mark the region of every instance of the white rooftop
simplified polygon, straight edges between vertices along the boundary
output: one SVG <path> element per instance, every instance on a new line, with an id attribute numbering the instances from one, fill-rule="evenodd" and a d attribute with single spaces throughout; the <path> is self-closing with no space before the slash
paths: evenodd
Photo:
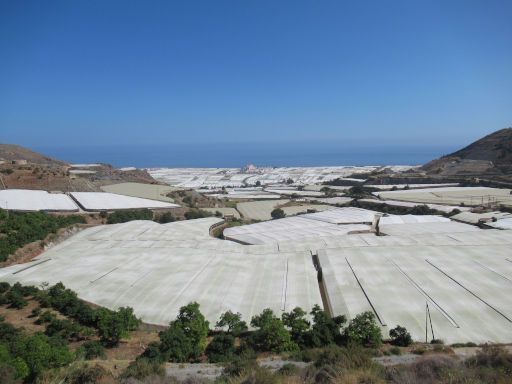
<path id="1" fill-rule="evenodd" d="M 179 207 L 179 205 L 171 203 L 147 199 L 104 192 L 71 192 L 70 194 L 83 209 L 88 211 L 111 210 L 117 210 L 143 208 L 154 209 Z"/>
<path id="2" fill-rule="evenodd" d="M 209 228 L 223 221 L 213 218 L 170 223 L 165 225 L 147 221 L 135 221 L 122 224 L 102 226 L 87 229 L 49 250 L 31 263 L 0 269 L 0 281 L 38 285 L 45 281 L 54 284 L 60 281 L 78 293 L 79 297 L 90 302 L 113 309 L 123 306 L 132 306 L 136 314 L 148 323 L 166 325 L 177 316 L 180 307 L 196 300 L 208 320 L 214 324 L 226 309 L 242 313 L 245 321 L 269 307 L 277 314 L 299 306 L 308 311 L 316 304 L 322 305 L 315 269 L 309 252 L 279 253 L 276 249 L 254 247 L 256 252 L 251 252 L 249 248 L 232 242 L 211 238 L 208 234 Z"/>
<path id="3" fill-rule="evenodd" d="M 0 190 L 0 208 L 5 209 L 21 211 L 78 211 L 78 207 L 70 197 L 62 193 L 51 193 L 41 190 L 6 189 L 8 190 Z"/>
<path id="4" fill-rule="evenodd" d="M 351 318 L 364 311 L 371 311 L 376 314 L 384 334 L 397 325 L 405 326 L 415 340 L 425 340 L 425 319 L 428 314 L 426 308 L 427 303 L 433 324 L 427 323 L 428 342 L 433 338 L 443 340 L 447 343 L 472 341 L 478 343 L 512 341 L 512 309 L 510 298 L 512 291 L 512 264 L 510 260 L 510 244 L 497 243 L 492 245 L 409 245 L 354 247 L 320 250 L 319 258 L 329 308 L 334 315 L 344 314 Z"/>

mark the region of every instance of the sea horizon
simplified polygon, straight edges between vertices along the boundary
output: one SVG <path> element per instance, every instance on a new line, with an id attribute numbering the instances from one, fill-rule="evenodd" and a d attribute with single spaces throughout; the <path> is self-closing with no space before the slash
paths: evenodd
<path id="1" fill-rule="evenodd" d="M 313 167 L 348 166 L 421 165 L 455 150 L 455 145 L 348 145 L 305 143 L 217 143 L 211 144 L 134 145 L 37 146 L 32 149 L 45 153 L 48 156 L 71 163 L 107 163 L 117 167 L 158 168 L 236 168 L 251 164 L 261 167 Z"/>

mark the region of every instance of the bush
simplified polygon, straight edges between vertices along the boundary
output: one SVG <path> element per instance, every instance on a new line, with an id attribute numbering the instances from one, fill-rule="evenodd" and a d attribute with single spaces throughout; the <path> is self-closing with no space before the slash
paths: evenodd
<path id="1" fill-rule="evenodd" d="M 223 376 L 232 377 L 239 377 L 244 374 L 250 371 L 257 369 L 258 366 L 255 359 L 250 357 L 244 356 L 237 356 L 230 362 L 225 366 L 223 372 Z"/>
<path id="2" fill-rule="evenodd" d="M 380 346 L 382 343 L 382 337 L 380 329 L 375 320 L 375 315 L 371 312 L 367 311 L 360 314 L 350 321 L 349 325 L 345 330 L 345 335 L 348 341 L 357 343 L 365 346 L 376 347 Z"/>
<path id="3" fill-rule="evenodd" d="M 235 338 L 231 335 L 222 333 L 215 336 L 207 347 L 206 350 L 206 355 L 208 356 L 208 360 L 213 363 L 226 362 L 232 360 L 236 350 L 235 347 Z"/>
<path id="4" fill-rule="evenodd" d="M 38 319 L 35 324 L 39 324 L 48 323 L 56 319 L 56 316 L 52 313 L 49 311 L 45 311 L 39 315 Z"/>
<path id="5" fill-rule="evenodd" d="M 107 220 L 107 224 L 111 224 L 122 223 L 131 221 L 136 220 L 153 220 L 153 212 L 148 209 L 135 209 L 129 210 L 117 211 L 109 214 Z"/>
<path id="6" fill-rule="evenodd" d="M 124 378 L 134 378 L 140 380 L 150 376 L 165 376 L 165 369 L 163 363 L 158 361 L 142 358 L 136 360 L 130 364 L 122 374 L 121 377 Z"/>
<path id="7" fill-rule="evenodd" d="M 172 322 L 167 330 L 160 332 L 159 336 L 160 338 L 160 351 L 158 355 L 160 360 L 176 362 L 185 362 L 194 356 L 192 341 L 187 335 L 183 329 L 179 324 Z"/>
<path id="8" fill-rule="evenodd" d="M 390 329 L 389 334 L 391 338 L 391 344 L 398 346 L 406 347 L 412 344 L 412 338 L 410 334 L 405 327 L 397 326 L 391 330 Z"/>
<path id="9" fill-rule="evenodd" d="M 12 290 L 11 290 L 5 295 L 7 302 L 11 308 L 20 309 L 26 306 L 27 306 L 28 302 L 27 301 L 20 292 Z"/>
<path id="10" fill-rule="evenodd" d="M 162 224 L 173 222 L 175 221 L 175 219 L 171 212 L 165 212 L 157 217 L 157 222 L 161 223 Z"/>
<path id="11" fill-rule="evenodd" d="M 302 309 L 296 306 L 291 312 L 282 314 L 282 321 L 284 325 L 290 329 L 292 340 L 299 345 L 306 345 L 308 336 L 308 332 L 310 327 L 310 322 L 305 318 L 306 312 Z"/>
<path id="12" fill-rule="evenodd" d="M 67 375 L 65 382 L 71 384 L 93 384 L 102 382 L 102 380 L 110 375 L 106 369 L 98 365 L 91 366 L 85 365 L 84 366 L 80 366 L 73 369 Z"/>
<path id="13" fill-rule="evenodd" d="M 50 323 L 46 327 L 45 334 L 51 337 L 56 335 L 64 339 L 71 341 L 78 341 L 83 339 L 82 334 L 85 330 L 79 325 L 67 319 L 59 320 L 61 319 L 52 319 Z"/>
<path id="14" fill-rule="evenodd" d="M 98 320 L 97 325 L 98 331 L 102 341 L 109 346 L 114 346 L 118 344 L 120 340 L 128 336 L 129 331 L 136 330 L 141 321 L 136 318 L 131 308 L 121 308 L 116 312 L 115 312 L 102 308 L 96 311 Z"/>
<path id="15" fill-rule="evenodd" d="M 10 288 L 10 284 L 6 282 L 0 282 L 0 294 L 3 293 L 7 292 Z"/>
<path id="16" fill-rule="evenodd" d="M 161 354 L 164 359 L 178 362 L 185 362 L 192 358 L 198 358 L 204 351 L 206 347 L 209 328 L 209 323 L 200 311 L 198 303 L 194 302 L 181 308 L 176 320 L 172 322 L 167 330 L 160 332 L 160 338 L 161 342 L 160 347 Z"/>
<path id="17" fill-rule="evenodd" d="M 476 356 L 466 359 L 466 365 L 470 367 L 482 367 L 501 370 L 512 376 L 512 354 L 501 346 L 491 345 L 484 345 L 481 350 L 477 352 Z"/>
<path id="18" fill-rule="evenodd" d="M 250 337 L 249 342 L 255 350 L 279 353 L 286 351 L 292 351 L 297 349 L 297 345 L 291 340 L 291 336 L 281 320 L 275 316 L 271 309 L 265 309 L 260 315 L 254 316 L 251 320 L 251 326 L 258 328 Z"/>
<path id="19" fill-rule="evenodd" d="M 401 355 L 401 351 L 399 347 L 396 346 L 391 348 L 390 347 L 389 351 L 391 355 Z"/>
<path id="20" fill-rule="evenodd" d="M 340 342 L 341 336 L 340 330 L 342 325 L 345 324 L 346 320 L 345 316 L 331 317 L 317 305 L 315 305 L 311 312 L 313 318 L 313 322 L 311 330 L 308 335 L 308 345 L 314 347 L 321 347 Z"/>
<path id="21" fill-rule="evenodd" d="M 197 219 L 199 218 L 210 217 L 214 215 L 210 212 L 204 210 L 198 209 L 191 209 L 184 214 L 184 215 L 187 220 L 193 219 Z"/>
<path id="22" fill-rule="evenodd" d="M 329 366 L 345 370 L 365 368 L 370 368 L 373 364 L 369 352 L 359 345 L 352 344 L 346 347 L 340 347 L 333 345 L 328 346 L 321 350 L 314 364 L 316 367 Z"/>
<path id="23" fill-rule="evenodd" d="M 296 375 L 300 372 L 300 368 L 295 365 L 296 364 L 289 363 L 285 363 L 278 371 L 278 373 L 284 376 L 291 376 Z"/>
<path id="24" fill-rule="evenodd" d="M 82 348 L 82 353 L 85 359 L 89 360 L 97 358 L 104 358 L 105 356 L 105 350 L 103 346 L 100 342 L 96 341 L 87 341 L 82 345 L 81 350 Z"/>
<path id="25" fill-rule="evenodd" d="M 280 219 L 285 217 L 286 215 L 284 211 L 280 208 L 276 208 L 271 211 L 271 215 L 272 219 Z"/>

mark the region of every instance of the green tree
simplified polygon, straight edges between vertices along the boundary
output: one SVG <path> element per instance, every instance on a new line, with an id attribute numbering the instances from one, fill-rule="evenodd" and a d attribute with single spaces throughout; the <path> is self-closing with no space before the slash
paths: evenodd
<path id="1" fill-rule="evenodd" d="M 309 334 L 309 339 L 308 344 L 312 347 L 321 347 L 339 342 L 341 338 L 341 328 L 346 322 L 345 316 L 341 316 L 331 317 L 317 305 L 315 305 L 310 313 L 313 318 L 313 322 L 311 330 Z"/>
<path id="2" fill-rule="evenodd" d="M 192 343 L 192 339 L 187 336 L 181 324 L 176 322 L 172 322 L 169 327 L 169 328 L 159 333 L 160 341 L 160 348 L 159 359 L 164 361 L 185 362 L 189 360 L 194 354 L 194 347 Z M 149 353 L 145 355 L 149 356 Z M 152 358 L 155 355 L 154 352 Z"/>
<path id="3" fill-rule="evenodd" d="M 187 361 L 192 358 L 198 358 L 205 350 L 207 343 L 207 338 L 209 330 L 209 322 L 205 320 L 204 316 L 200 311 L 199 303 L 193 302 L 181 308 L 176 320 L 171 322 L 168 329 L 160 333 L 161 347 L 161 352 L 164 359 L 173 361 L 182 362 Z"/>
<path id="4" fill-rule="evenodd" d="M 280 219 L 285 217 L 286 215 L 284 211 L 280 208 L 276 208 L 271 211 L 271 215 L 272 219 Z"/>
<path id="5" fill-rule="evenodd" d="M 251 321 L 251 326 L 258 328 L 251 336 L 249 342 L 256 350 L 265 351 L 269 351 L 279 353 L 286 351 L 291 351 L 297 349 L 297 345 L 291 340 L 291 336 L 281 320 L 275 316 L 271 309 L 265 309 L 261 314 L 253 317 Z"/>
<path id="6" fill-rule="evenodd" d="M 108 310 L 99 310 L 98 313 L 98 320 L 97 325 L 99 334 L 102 341 L 106 344 L 110 346 L 116 346 L 122 338 L 127 336 L 127 331 L 124 327 L 124 325 L 120 317 L 115 316 L 113 312 Z"/>
<path id="7" fill-rule="evenodd" d="M 216 323 L 216 327 L 223 328 L 227 327 L 227 332 L 237 336 L 248 329 L 247 325 L 245 321 L 241 320 L 241 313 L 233 313 L 232 311 L 228 310 L 220 316 L 220 320 Z"/>
<path id="8" fill-rule="evenodd" d="M 375 320 L 375 316 L 371 311 L 366 311 L 354 317 L 349 323 L 349 324 L 345 330 L 345 335 L 349 341 L 352 341 L 365 346 L 377 347 L 382 344 L 382 336 L 381 331 Z"/>
<path id="9" fill-rule="evenodd" d="M 200 305 L 196 302 L 192 302 L 185 306 L 180 308 L 180 310 L 176 320 L 181 326 L 188 338 L 190 338 L 194 347 L 193 356 L 197 357 L 203 353 L 207 344 L 207 338 L 209 330 L 209 323 L 200 311 Z"/>
<path id="10" fill-rule="evenodd" d="M 391 337 L 391 342 L 393 345 L 406 347 L 412 344 L 412 338 L 410 334 L 405 327 L 402 327 L 398 325 L 397 326 L 389 331 L 390 339 Z"/>
<path id="11" fill-rule="evenodd" d="M 235 346 L 235 339 L 232 335 L 221 333 L 214 337 L 206 349 L 206 354 L 210 362 L 215 363 L 223 362 L 227 362 L 232 360 L 235 354 L 236 349 Z"/>
<path id="12" fill-rule="evenodd" d="M 295 307 L 291 312 L 282 314 L 282 321 L 284 325 L 290 329 L 292 339 L 296 343 L 301 346 L 306 344 L 306 340 L 309 328 L 310 328 L 310 323 L 305 317 L 306 313 L 301 307 Z"/>

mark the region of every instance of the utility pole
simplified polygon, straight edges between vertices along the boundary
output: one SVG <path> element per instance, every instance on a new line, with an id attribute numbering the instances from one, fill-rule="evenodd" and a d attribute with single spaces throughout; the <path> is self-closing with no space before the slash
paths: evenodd
<path id="1" fill-rule="evenodd" d="M 428 302 L 426 301 L 425 324 L 425 343 L 428 343 L 428 310 Z"/>

